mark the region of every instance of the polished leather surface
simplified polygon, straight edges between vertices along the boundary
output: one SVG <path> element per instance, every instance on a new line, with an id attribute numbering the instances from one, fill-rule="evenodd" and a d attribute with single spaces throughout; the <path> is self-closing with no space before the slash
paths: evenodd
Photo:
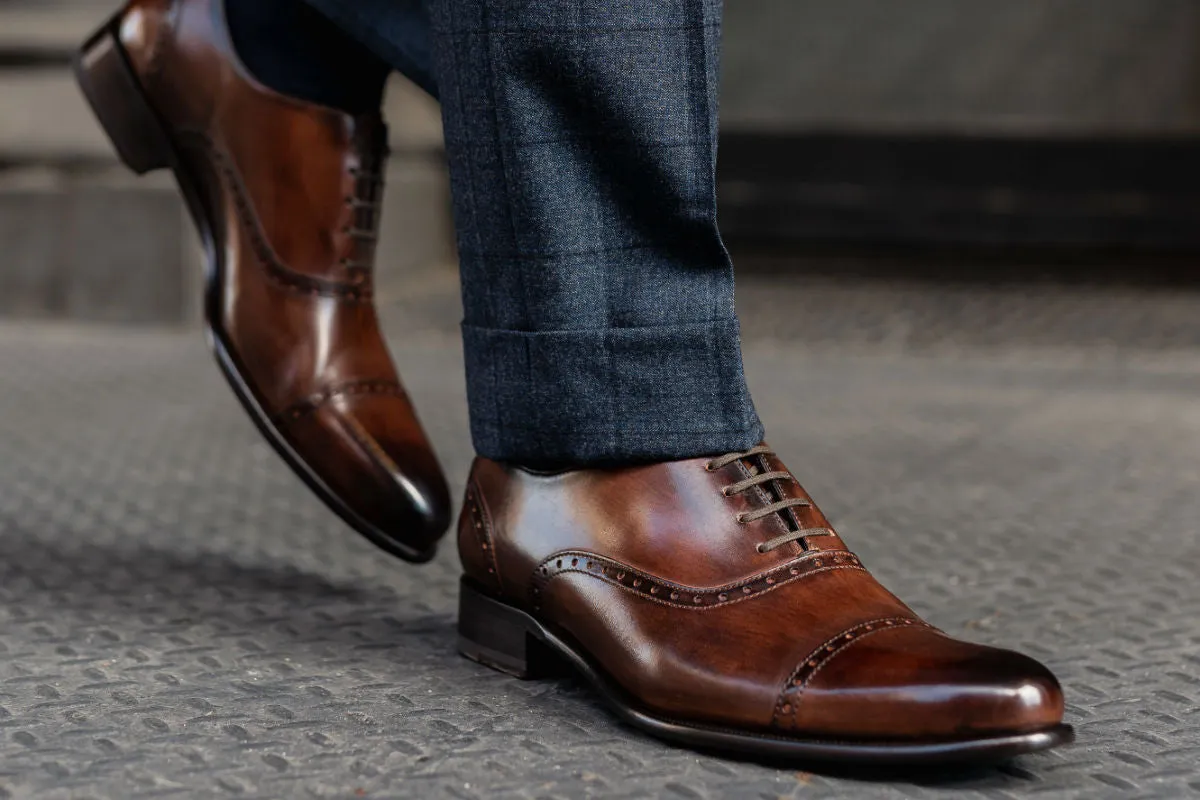
<path id="1" fill-rule="evenodd" d="M 582 651 L 642 709 L 661 718 L 764 735 L 812 739 L 900 742 L 957 741 L 1045 730 L 1062 722 L 1063 696 L 1055 677 L 1036 661 L 1014 652 L 957 641 L 932 627 L 874 580 L 816 507 L 796 507 L 743 523 L 739 518 L 787 498 L 811 499 L 790 475 L 728 495 L 729 487 L 769 471 L 788 471 L 774 454 L 743 457 L 713 471 L 707 458 L 627 468 L 538 475 L 479 458 L 474 464 L 459 528 L 459 551 L 468 578 L 494 597 L 533 616 Z M 764 553 L 758 548 L 791 530 L 819 531 Z M 930 563 L 930 578 L 936 579 L 939 565 Z"/>
<path id="2" fill-rule="evenodd" d="M 330 492 L 370 525 L 415 551 L 428 551 L 449 525 L 449 496 L 444 477 L 393 365 L 373 306 L 373 253 L 386 157 L 386 129 L 378 114 L 358 118 L 276 94 L 249 77 L 232 50 L 220 0 L 132 0 L 119 17 L 119 39 L 144 90 L 167 132 L 197 197 L 219 269 L 209 302 L 209 322 L 269 423 Z"/>

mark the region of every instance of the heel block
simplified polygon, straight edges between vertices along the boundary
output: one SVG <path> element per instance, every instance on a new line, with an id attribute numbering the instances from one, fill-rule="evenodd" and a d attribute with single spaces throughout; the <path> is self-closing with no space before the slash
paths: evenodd
<path id="1" fill-rule="evenodd" d="M 458 632 L 458 646 L 460 653 L 469 659 L 522 679 L 535 679 L 561 676 L 569 672 L 564 660 L 542 640 L 540 624 L 527 614 L 485 594 L 464 577 L 460 585 L 460 602 Z"/>
<path id="2" fill-rule="evenodd" d="M 134 172 L 141 174 L 170 166 L 172 152 L 169 138 L 161 121 L 151 106 L 140 82 L 118 38 L 121 18 L 119 13 L 86 41 L 76 56 L 73 65 L 76 80 L 84 96 L 121 159 Z"/>

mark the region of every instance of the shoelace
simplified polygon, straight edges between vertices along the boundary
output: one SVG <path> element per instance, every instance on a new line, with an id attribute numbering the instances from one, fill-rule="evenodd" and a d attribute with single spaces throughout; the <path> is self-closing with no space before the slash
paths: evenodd
<path id="1" fill-rule="evenodd" d="M 374 247 L 378 239 L 378 224 L 385 178 L 382 172 L 382 162 L 387 158 L 385 151 L 370 161 L 379 161 L 379 166 L 364 159 L 364 167 L 350 169 L 355 185 L 354 193 L 345 199 L 346 205 L 352 209 L 352 223 L 343 229 L 343 233 L 364 244 L 370 249 L 366 258 L 346 258 L 342 260 L 343 267 L 370 271 L 374 260 Z"/>
<path id="2" fill-rule="evenodd" d="M 796 481 L 795 477 L 789 472 L 775 470 L 762 472 L 723 488 L 722 493 L 727 497 L 742 493 L 753 488 L 770 485 L 777 481 Z M 752 511 L 740 513 L 736 519 L 743 525 L 792 508 L 813 506 L 807 499 L 793 497 L 783 499 Z M 756 549 L 761 553 L 766 553 L 792 542 L 800 541 L 809 536 L 832 536 L 833 532 L 826 528 L 799 528 L 759 544 Z M 711 460 L 706 467 L 711 471 L 715 471 L 735 462 L 759 456 L 773 455 L 771 447 L 760 445 L 746 451 L 728 454 Z"/>

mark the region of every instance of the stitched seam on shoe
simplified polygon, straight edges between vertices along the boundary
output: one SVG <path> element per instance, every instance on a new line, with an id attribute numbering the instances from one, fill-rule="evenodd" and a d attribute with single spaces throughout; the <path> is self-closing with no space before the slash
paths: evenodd
<path id="1" fill-rule="evenodd" d="M 759 597 L 789 584 L 820 573 L 846 569 L 853 569 L 866 572 L 857 556 L 847 551 L 824 551 L 809 554 L 735 583 L 711 588 L 698 588 L 675 583 L 627 566 L 609 558 L 584 551 L 567 551 L 547 557 L 535 569 L 531 586 L 536 590 L 540 590 L 558 575 L 573 573 L 591 576 L 647 600 L 669 607 L 693 611 L 702 611 L 732 605 Z M 549 571 L 549 564 L 569 559 L 582 560 L 601 564 L 605 568 L 598 572 L 574 565 L 554 568 L 552 575 Z M 673 600 L 651 592 L 654 587 L 688 595 L 691 603 L 678 598 Z M 650 582 L 645 588 L 624 583 L 622 577 L 614 577 L 606 571 L 615 571 L 620 576 L 631 575 L 635 580 Z M 820 563 L 830 559 L 838 563 L 807 568 L 795 575 L 789 574 L 792 569 Z M 695 598 L 706 598 L 717 596 L 716 602 L 695 602 Z M 738 595 L 721 600 L 720 596 L 734 593 Z M 759 585 L 747 594 L 742 589 Z M 774 578 L 780 574 L 787 576 L 779 579 Z M 839 563 L 847 559 L 850 563 Z"/>
<path id="2" fill-rule="evenodd" d="M 825 560 L 833 560 L 839 564 L 847 559 L 852 561 L 851 566 L 862 566 L 861 561 L 855 554 L 847 550 L 810 551 L 802 556 L 734 582 L 714 587 L 699 587 L 678 583 L 628 565 L 613 558 L 587 550 L 563 550 L 544 558 L 539 564 L 539 568 L 556 561 L 574 557 L 590 559 L 599 562 L 605 562 L 626 572 L 660 584 L 692 593 L 717 593 L 737 589 L 770 576 L 779 571 L 786 570 L 801 564 Z"/>
<path id="3" fill-rule="evenodd" d="M 240 222 L 247 232 L 254 253 L 268 278 L 281 287 L 294 293 L 335 298 L 346 303 L 369 303 L 373 298 L 373 286 L 369 283 L 357 285 L 346 281 L 338 281 L 318 278 L 299 272 L 283 264 L 266 238 L 244 186 L 228 158 L 205 132 L 190 130 L 182 130 L 176 133 L 177 138 L 189 137 L 198 140 L 206 152 L 216 163 L 218 170 L 228 183 L 233 195 L 234 205 Z"/>
<path id="4" fill-rule="evenodd" d="M 314 412 L 335 398 L 346 396 L 391 396 L 405 398 L 409 397 L 401 384 L 391 380 L 364 380 L 340 384 L 327 388 L 291 405 L 278 415 L 278 419 L 282 421 L 299 419 Z"/>
<path id="5" fill-rule="evenodd" d="M 702 612 L 721 608 L 756 599 L 790 583 L 798 581 L 805 577 L 836 570 L 854 569 L 865 571 L 862 567 L 843 565 L 842 566 L 824 567 L 801 574 L 750 595 L 744 595 L 724 601 L 702 605 L 686 604 L 676 601 L 664 600 L 657 597 L 644 594 L 635 588 L 610 581 L 604 581 L 611 585 L 635 596 L 660 605 L 687 611 Z M 572 573 L 586 575 L 602 579 L 594 574 L 578 569 L 565 569 L 554 576 Z"/>
<path id="6" fill-rule="evenodd" d="M 477 480 L 471 478 L 469 493 L 471 497 L 471 504 L 480 513 L 480 525 L 476 526 L 476 540 L 491 565 L 492 573 L 499 593 L 503 596 L 504 592 L 502 579 L 496 554 L 495 539 L 493 532 L 493 519 Z"/>
<path id="7" fill-rule="evenodd" d="M 778 724 L 779 717 L 790 717 L 795 728 L 798 709 L 806 688 L 819 673 L 840 654 L 864 639 L 879 632 L 910 627 L 933 628 L 927 622 L 910 617 L 891 616 L 868 620 L 845 629 L 810 652 L 791 673 L 780 694 L 772 718 L 772 724 Z M 853 635 L 851 639 L 831 650 L 828 650 L 848 635 Z M 790 706 L 790 713 L 782 712 L 783 706 Z M 799 685 L 795 682 L 804 674 Z M 900 623 L 899 627 L 892 623 Z"/>

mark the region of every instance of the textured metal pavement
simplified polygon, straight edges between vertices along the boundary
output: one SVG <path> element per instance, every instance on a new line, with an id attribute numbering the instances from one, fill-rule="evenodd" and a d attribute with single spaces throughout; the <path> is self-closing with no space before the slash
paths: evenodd
<path id="1" fill-rule="evenodd" d="M 197 334 L 0 325 L 0 798 L 244 797 L 249 798 L 592 798 L 1200 797 L 1200 357 L 1195 351 L 1111 353 L 972 349 L 940 354 L 823 344 L 804 349 L 758 339 L 747 344 L 751 382 L 773 441 L 878 576 L 939 627 L 980 641 L 1019 648 L 1045 660 L 1064 680 L 1078 745 L 980 771 L 836 776 L 721 759 L 667 747 L 617 723 L 574 681 L 522 683 L 463 660 L 454 651 L 455 561 L 449 549 L 425 569 L 392 562 L 361 542 L 312 499 L 260 440 L 219 378 Z M 460 484 L 469 460 L 458 341 L 444 331 L 398 338 L 395 352 L 455 482 Z"/>

